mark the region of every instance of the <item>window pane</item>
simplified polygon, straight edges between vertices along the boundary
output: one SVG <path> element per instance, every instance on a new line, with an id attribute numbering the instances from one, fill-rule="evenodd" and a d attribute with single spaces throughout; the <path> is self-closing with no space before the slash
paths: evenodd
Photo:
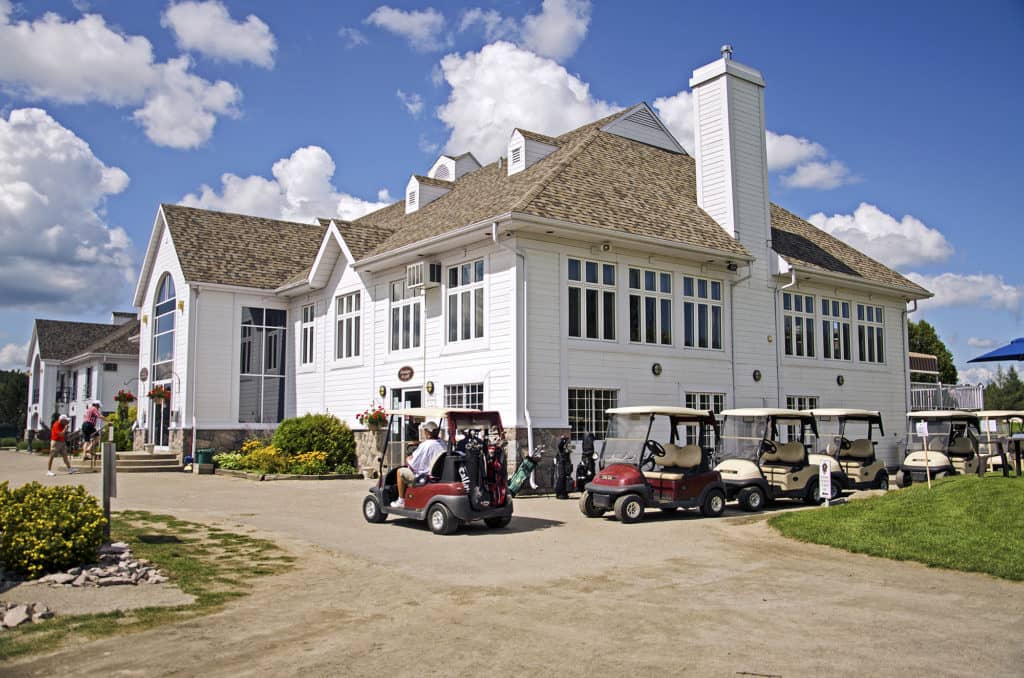
<path id="1" fill-rule="evenodd" d="M 849 359 L 851 355 L 850 346 L 850 325 L 844 322 L 842 335 L 843 341 L 843 353 L 842 355 L 843 359 Z"/>
<path id="2" fill-rule="evenodd" d="M 262 373 L 262 359 L 263 349 L 262 342 L 264 329 L 242 326 L 241 333 L 240 372 L 243 374 L 258 374 Z"/>
<path id="3" fill-rule="evenodd" d="M 807 319 L 807 322 L 805 323 L 806 341 L 807 357 L 815 357 L 815 341 L 814 324 L 811 319 Z"/>
<path id="4" fill-rule="evenodd" d="M 805 306 L 806 312 L 810 314 L 814 312 L 813 297 L 809 296 L 805 296 Z"/>
<path id="5" fill-rule="evenodd" d="M 823 358 L 830 358 L 831 356 L 830 331 L 829 333 L 830 322 L 826 320 L 822 322 L 823 334 Z M 824 306 L 828 302 L 823 302 Z"/>
<path id="6" fill-rule="evenodd" d="M 608 264 L 603 264 L 603 284 L 608 285 L 615 285 L 615 266 Z"/>
<path id="7" fill-rule="evenodd" d="M 875 318 L 877 323 L 883 323 L 883 311 L 882 307 L 876 307 L 875 312 Z"/>
<path id="8" fill-rule="evenodd" d="M 793 300 L 793 307 L 795 311 L 799 312 L 803 312 L 803 301 L 802 296 L 797 295 Z"/>
<path id="9" fill-rule="evenodd" d="M 629 295 L 630 321 L 630 341 L 637 342 L 641 342 L 641 322 L 640 297 L 636 295 Z"/>
<path id="10" fill-rule="evenodd" d="M 152 365 L 153 367 L 151 378 L 154 382 L 172 379 L 173 369 L 173 362 L 168 362 L 166 363 Z M 73 379 L 72 384 L 72 393 L 77 389 L 77 379 Z"/>
<path id="11" fill-rule="evenodd" d="M 569 287 L 569 336 L 574 337 L 581 337 L 581 326 L 580 322 L 581 314 L 581 288 Z"/>
<path id="12" fill-rule="evenodd" d="M 482 282 L 484 275 L 484 264 L 482 259 L 478 261 L 474 262 L 474 282 Z"/>
<path id="13" fill-rule="evenodd" d="M 239 391 L 239 422 L 246 423 L 255 423 L 260 421 L 261 399 L 261 388 L 262 378 L 255 376 L 244 376 L 240 376 Z"/>
<path id="14" fill-rule="evenodd" d="M 712 306 L 712 349 L 722 349 L 722 308 L 717 306 Z M 810 320 L 807 324 L 808 332 L 808 337 L 810 337 Z"/>
<path id="15" fill-rule="evenodd" d="M 717 301 L 721 301 L 721 283 L 713 281 L 711 283 L 711 298 Z"/>
<path id="16" fill-rule="evenodd" d="M 694 279 L 691 277 L 684 277 L 684 296 L 693 296 L 694 292 Z"/>
<path id="17" fill-rule="evenodd" d="M 586 273 L 586 282 L 591 283 L 598 283 L 598 264 L 595 262 L 587 261 L 585 265 Z"/>
<path id="18" fill-rule="evenodd" d="M 394 281 L 391 285 L 391 297 L 392 301 L 399 301 L 403 299 L 404 295 L 404 285 L 402 281 Z"/>
<path id="19" fill-rule="evenodd" d="M 394 308 L 392 311 L 392 325 L 391 336 L 392 334 L 391 347 L 392 350 L 398 350 L 400 343 L 400 309 Z"/>
<path id="20" fill-rule="evenodd" d="M 883 328 L 876 328 L 876 342 L 877 358 L 878 362 L 885 362 L 883 347 Z"/>
<path id="21" fill-rule="evenodd" d="M 604 334 L 603 338 L 607 340 L 615 340 L 615 325 L 616 321 L 615 314 L 615 293 L 606 291 L 603 294 L 603 318 Z"/>
<path id="22" fill-rule="evenodd" d="M 353 327 L 353 331 L 352 333 L 353 339 L 351 355 L 356 356 L 360 355 L 360 319 L 358 316 L 352 319 Z"/>
<path id="23" fill-rule="evenodd" d="M 793 317 L 787 314 L 784 318 L 784 351 L 786 355 L 793 355 Z"/>
<path id="24" fill-rule="evenodd" d="M 411 331 L 410 306 L 406 305 L 401 308 L 402 316 L 402 333 L 401 348 L 408 348 L 411 342 L 410 331 Z"/>
<path id="25" fill-rule="evenodd" d="M 858 303 L 857 308 L 857 319 L 860 320 L 864 320 L 864 305 Z"/>
<path id="26" fill-rule="evenodd" d="M 842 302 L 842 318 L 850 318 L 850 306 L 848 302 Z"/>
<path id="27" fill-rule="evenodd" d="M 799 357 L 804 355 L 803 319 L 802 317 L 796 317 L 795 320 L 794 334 L 795 338 L 795 352 Z"/>
<path id="28" fill-rule="evenodd" d="M 163 362 L 172 359 L 173 355 L 173 347 L 174 333 L 159 334 L 153 339 L 155 344 L 154 349 L 153 362 Z M 247 328 L 243 328 L 243 332 Z"/>
<path id="29" fill-rule="evenodd" d="M 632 289 L 640 289 L 640 272 L 638 269 L 630 268 L 629 271 L 629 287 Z"/>
<path id="30" fill-rule="evenodd" d="M 866 310 L 866 316 L 868 322 L 874 322 L 874 308 L 869 306 Z M 858 306 L 859 311 L 863 307 Z"/>
<path id="31" fill-rule="evenodd" d="M 832 315 L 838 318 L 840 314 L 839 309 L 839 302 L 837 301 L 833 301 L 832 304 Z"/>
<path id="32" fill-rule="evenodd" d="M 175 317 L 173 313 L 170 313 L 156 318 L 154 326 L 154 333 L 157 334 L 170 331 L 174 329 L 174 319 Z"/>
<path id="33" fill-rule="evenodd" d="M 697 296 L 700 298 L 708 298 L 708 281 L 703 279 L 697 279 Z"/>
<path id="34" fill-rule="evenodd" d="M 448 296 L 448 341 L 458 341 L 458 294 L 452 294 Z"/>
<path id="35" fill-rule="evenodd" d="M 656 299 L 653 297 L 644 297 L 645 342 L 650 343 L 656 343 Z"/>
<path id="36" fill-rule="evenodd" d="M 470 263 L 466 263 L 461 265 L 461 269 L 460 284 L 464 285 L 472 283 L 472 268 Z"/>
<path id="37" fill-rule="evenodd" d="M 868 348 L 868 362 L 876 362 L 874 339 L 874 333 L 871 328 L 868 328 L 867 334 Z"/>
<path id="38" fill-rule="evenodd" d="M 469 291 L 466 291 L 461 294 L 460 305 L 461 303 L 461 327 L 462 325 L 461 338 L 464 340 L 471 338 L 471 314 L 472 310 L 471 301 L 471 295 Z"/>
<path id="39" fill-rule="evenodd" d="M 792 295 L 788 293 L 783 293 L 783 309 L 787 311 L 792 310 Z"/>
<path id="40" fill-rule="evenodd" d="M 453 267 L 449 269 L 448 282 L 449 287 L 452 288 L 457 287 L 459 283 L 458 278 L 458 267 Z"/>
<path id="41" fill-rule="evenodd" d="M 265 324 L 270 327 L 278 327 L 283 328 L 287 326 L 287 312 L 284 310 L 266 309 L 265 316 Z"/>
<path id="42" fill-rule="evenodd" d="M 277 423 L 283 420 L 284 416 L 284 405 L 285 401 L 284 392 L 285 379 L 280 377 L 268 377 L 264 379 L 263 387 L 262 408 L 262 421 L 265 423 Z"/>
<path id="43" fill-rule="evenodd" d="M 865 326 L 862 325 L 858 325 L 858 339 L 859 343 L 858 358 L 861 361 L 865 361 L 867 358 L 865 331 Z"/>
<path id="44" fill-rule="evenodd" d="M 420 331 L 421 315 L 421 304 L 418 302 L 411 305 L 412 323 L 412 346 L 416 347 L 420 346 L 420 339 L 421 335 Z"/>
<path id="45" fill-rule="evenodd" d="M 598 329 L 598 294 L 597 290 L 591 289 L 586 289 L 586 305 L 585 309 L 586 321 L 586 333 L 587 338 L 599 338 Z"/>
<path id="46" fill-rule="evenodd" d="M 661 338 L 661 343 L 667 345 L 672 343 L 672 323 L 671 300 L 665 299 L 660 299 L 660 306 Z"/>
<path id="47" fill-rule="evenodd" d="M 698 346 L 701 348 L 707 348 L 709 344 L 708 339 L 708 306 L 705 304 L 700 304 L 697 306 L 698 314 Z"/>
<path id="48" fill-rule="evenodd" d="M 484 336 L 484 299 L 483 288 L 477 288 L 474 292 L 474 301 L 475 307 L 474 311 L 475 327 L 475 337 L 480 337 Z"/>
<path id="49" fill-rule="evenodd" d="M 569 280 L 580 281 L 581 279 L 581 262 L 577 259 L 568 259 L 568 276 Z"/>
<path id="50" fill-rule="evenodd" d="M 265 332 L 265 347 L 264 374 L 284 375 L 286 368 L 286 329 L 267 329 Z"/>
<path id="51" fill-rule="evenodd" d="M 825 316 L 829 315 L 829 303 L 828 301 L 823 299 L 821 304 L 822 310 L 822 315 L 826 315 Z"/>
<path id="52" fill-rule="evenodd" d="M 656 291 L 655 282 L 655 273 L 652 271 L 644 271 L 644 289 L 648 291 Z"/>
<path id="53" fill-rule="evenodd" d="M 242 307 L 242 324 L 249 325 L 263 325 L 263 308 Z"/>
<path id="54" fill-rule="evenodd" d="M 659 276 L 659 282 L 660 292 L 665 293 L 671 293 L 671 276 L 666 273 L 660 273 Z"/>
<path id="55" fill-rule="evenodd" d="M 694 347 L 694 305 L 691 301 L 684 303 L 684 345 Z"/>
<path id="56" fill-rule="evenodd" d="M 361 301 L 361 293 L 355 293 L 349 296 L 353 302 L 352 306 L 353 306 L 352 310 L 356 312 L 360 311 Z"/>

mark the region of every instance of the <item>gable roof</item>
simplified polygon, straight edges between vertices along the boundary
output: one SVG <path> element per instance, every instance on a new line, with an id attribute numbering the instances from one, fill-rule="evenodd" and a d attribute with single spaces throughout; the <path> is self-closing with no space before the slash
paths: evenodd
<path id="1" fill-rule="evenodd" d="M 35 319 L 34 334 L 39 347 L 40 358 L 44 360 L 61 361 L 88 353 L 113 353 L 127 355 L 138 355 L 138 344 L 128 340 L 134 334 L 131 329 L 138 330 L 138 321 L 125 323 L 121 326 L 102 323 L 89 323 L 42 319 Z"/>
<path id="2" fill-rule="evenodd" d="M 275 289 L 304 270 L 308 272 L 326 230 L 322 224 L 307 224 L 166 204 L 162 204 L 162 210 L 187 282 L 202 282 L 265 289 Z"/>

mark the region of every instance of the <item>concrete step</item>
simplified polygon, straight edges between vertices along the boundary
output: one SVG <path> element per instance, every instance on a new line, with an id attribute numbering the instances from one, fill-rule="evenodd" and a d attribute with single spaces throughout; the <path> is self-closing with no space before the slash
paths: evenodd
<path id="1" fill-rule="evenodd" d="M 174 453 L 159 453 L 131 452 L 119 452 L 117 455 L 117 461 L 177 461 L 178 455 Z"/>
<path id="2" fill-rule="evenodd" d="M 124 467 L 119 464 L 117 468 L 117 473 L 138 473 L 161 472 L 181 472 L 183 467 L 176 464 L 154 464 L 143 466 L 136 466 Z"/>
<path id="3" fill-rule="evenodd" d="M 170 465 L 175 466 L 179 466 L 178 459 L 173 459 L 153 460 L 118 460 L 116 465 L 118 469 L 125 468 L 143 468 L 153 466 L 166 466 Z"/>

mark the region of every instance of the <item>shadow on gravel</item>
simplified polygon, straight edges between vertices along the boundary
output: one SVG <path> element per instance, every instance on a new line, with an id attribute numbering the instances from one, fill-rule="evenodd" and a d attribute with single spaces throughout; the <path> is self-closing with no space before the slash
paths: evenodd
<path id="1" fill-rule="evenodd" d="M 495 534 L 527 533 L 564 525 L 563 521 L 545 519 L 514 515 L 510 524 L 504 528 L 489 528 L 482 522 L 477 522 L 461 525 L 458 530 L 450 537 L 469 536 L 481 536 Z M 391 522 L 391 524 L 405 528 L 415 528 L 429 532 L 429 528 L 425 522 L 408 519 L 398 519 Z"/>

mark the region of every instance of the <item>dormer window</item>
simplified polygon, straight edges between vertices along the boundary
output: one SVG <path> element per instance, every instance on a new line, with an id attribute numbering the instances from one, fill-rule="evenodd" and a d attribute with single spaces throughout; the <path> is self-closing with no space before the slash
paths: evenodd
<path id="1" fill-rule="evenodd" d="M 453 186 L 453 182 L 417 175 L 413 175 L 407 185 L 405 210 L 406 214 L 414 212 L 446 194 Z"/>
<path id="2" fill-rule="evenodd" d="M 513 133 L 508 146 L 508 176 L 513 175 L 525 170 L 559 148 L 554 138 L 524 130 L 516 129 Z"/>
<path id="3" fill-rule="evenodd" d="M 427 177 L 443 181 L 456 181 L 462 176 L 467 173 L 480 169 L 481 165 L 471 153 L 464 153 L 456 156 L 446 155 L 441 155 L 428 172 Z"/>

